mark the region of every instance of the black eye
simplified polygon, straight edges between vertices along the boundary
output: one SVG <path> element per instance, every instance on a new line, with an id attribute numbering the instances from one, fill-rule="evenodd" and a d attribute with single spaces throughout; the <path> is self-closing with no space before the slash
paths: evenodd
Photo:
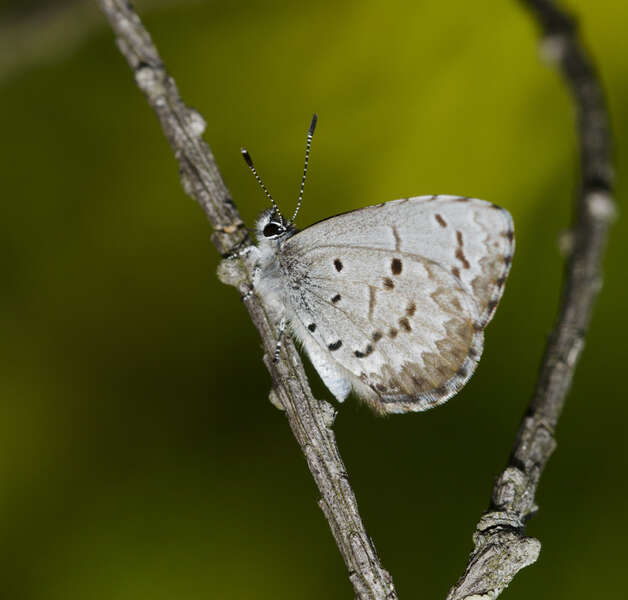
<path id="1" fill-rule="evenodd" d="M 277 223 L 271 222 L 263 228 L 263 235 L 266 237 L 272 237 L 278 235 L 284 231 L 283 227 Z"/>

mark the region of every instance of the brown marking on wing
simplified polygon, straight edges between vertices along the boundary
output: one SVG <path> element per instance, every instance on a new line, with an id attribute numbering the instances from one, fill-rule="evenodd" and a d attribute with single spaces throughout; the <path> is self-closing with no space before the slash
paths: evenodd
<path id="1" fill-rule="evenodd" d="M 404 318 L 399 319 L 399 324 L 403 330 L 404 329 L 407 332 L 411 332 L 412 328 L 409 321 L 406 317 L 402 317 Z"/>
<path id="2" fill-rule="evenodd" d="M 376 303 L 376 294 L 377 288 L 371 285 L 369 287 L 369 320 L 373 320 L 373 314 Z"/>
<path id="3" fill-rule="evenodd" d="M 470 264 L 463 252 L 461 247 L 458 247 L 455 254 L 456 258 L 462 262 L 463 268 L 468 269 L 470 268 Z"/>
<path id="4" fill-rule="evenodd" d="M 393 224 L 392 229 L 393 234 L 395 241 L 395 250 L 397 251 L 401 251 L 401 239 L 398 231 L 396 227 Z"/>
<path id="5" fill-rule="evenodd" d="M 463 268 L 468 269 L 470 268 L 470 264 L 465 255 L 463 251 L 463 244 L 464 246 L 462 231 L 456 231 L 456 235 L 458 246 L 455 252 L 455 257 L 461 261 Z"/>

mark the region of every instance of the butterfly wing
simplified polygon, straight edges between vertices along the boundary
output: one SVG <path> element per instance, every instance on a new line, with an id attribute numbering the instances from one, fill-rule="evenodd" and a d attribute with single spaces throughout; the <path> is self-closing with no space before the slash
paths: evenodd
<path id="1" fill-rule="evenodd" d="M 280 260 L 290 282 L 289 317 L 294 330 L 324 381 L 339 400 L 347 396 L 350 387 L 380 412 L 400 412 L 424 410 L 443 402 L 457 392 L 472 374 L 482 351 L 483 329 L 492 316 L 502 293 L 513 252 L 513 222 L 507 212 L 484 201 L 450 196 L 428 196 L 395 201 L 346 213 L 318 223 L 288 239 L 282 246 Z"/>

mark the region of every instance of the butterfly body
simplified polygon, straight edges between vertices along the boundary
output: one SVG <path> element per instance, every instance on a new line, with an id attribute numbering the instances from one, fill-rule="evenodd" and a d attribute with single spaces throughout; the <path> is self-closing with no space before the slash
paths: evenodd
<path id="1" fill-rule="evenodd" d="M 492 317 L 501 296 L 512 259 L 514 240 L 512 220 L 507 211 L 482 200 L 453 196 L 436 195 L 397 200 L 338 215 L 315 224 L 299 232 L 273 209 L 264 211 L 257 222 L 258 245 L 252 255 L 256 263 L 255 290 L 279 321 L 287 322 L 294 336 L 299 340 L 325 384 L 340 402 L 353 390 L 379 413 L 396 413 L 425 410 L 446 401 L 462 387 L 472 374 L 483 350 L 483 329 Z"/>

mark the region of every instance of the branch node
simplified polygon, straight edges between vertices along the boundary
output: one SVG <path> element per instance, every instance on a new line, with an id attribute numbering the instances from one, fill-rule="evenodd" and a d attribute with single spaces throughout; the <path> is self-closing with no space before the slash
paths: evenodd
<path id="1" fill-rule="evenodd" d="M 568 39 L 564 33 L 552 33 L 543 36 L 539 43 L 539 55 L 542 61 L 547 64 L 553 66 L 560 64 L 565 57 L 568 49 Z"/>
<path id="2" fill-rule="evenodd" d="M 283 412 L 285 412 L 285 408 L 281 400 L 280 395 L 276 391 L 274 387 L 269 391 L 269 400 L 274 407 Z"/>
<path id="3" fill-rule="evenodd" d="M 561 256 L 566 259 L 566 258 L 570 257 L 574 249 L 574 244 L 575 238 L 574 234 L 573 229 L 569 228 L 564 230 L 559 234 L 558 239 L 558 249 Z"/>
<path id="4" fill-rule="evenodd" d="M 134 75 L 136 83 L 140 89 L 144 92 L 151 103 L 156 102 L 166 94 L 165 81 L 165 74 L 163 70 L 159 70 L 145 63 L 141 63 L 141 66 L 135 70 Z"/>
<path id="5" fill-rule="evenodd" d="M 187 125 L 186 130 L 193 136 L 198 137 L 202 136 L 206 128 L 206 121 L 198 111 L 193 108 L 188 107 L 187 112 Z"/>
<path id="6" fill-rule="evenodd" d="M 586 195 L 585 200 L 589 213 L 592 218 L 605 222 L 611 223 L 617 218 L 617 210 L 610 194 L 604 191 L 593 191 Z"/>
<path id="7" fill-rule="evenodd" d="M 541 545 L 539 541 L 533 538 L 523 537 L 518 533 L 507 529 L 496 531 L 491 535 L 481 537 L 472 555 L 465 573 L 448 594 L 447 600 L 495 599 L 508 586 L 514 577 L 520 570 L 536 561 L 540 552 Z"/>

